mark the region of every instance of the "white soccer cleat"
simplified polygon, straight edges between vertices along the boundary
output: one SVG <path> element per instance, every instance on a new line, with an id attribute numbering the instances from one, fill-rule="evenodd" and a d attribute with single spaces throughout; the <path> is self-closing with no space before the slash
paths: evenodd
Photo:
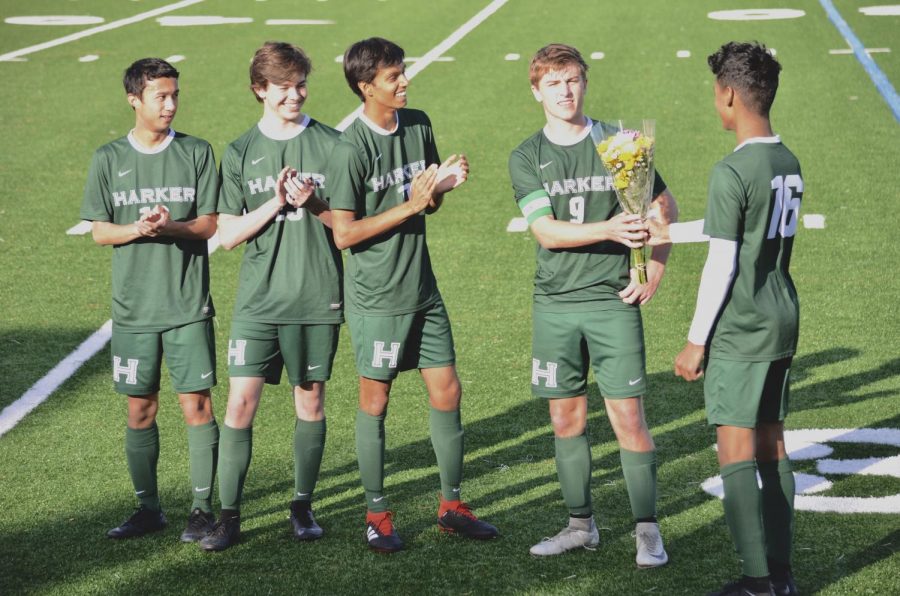
<path id="1" fill-rule="evenodd" d="M 599 532 L 592 517 L 588 531 L 567 526 L 554 537 L 544 539 L 530 548 L 530 554 L 537 556 L 543 556 L 558 555 L 577 548 L 583 548 L 592 550 L 599 545 Z"/>
<path id="2" fill-rule="evenodd" d="M 648 522 L 640 522 L 636 524 L 635 535 L 637 552 L 636 559 L 637 566 L 640 568 L 650 568 L 665 565 L 668 561 L 668 556 L 663 546 L 658 523 Z"/>

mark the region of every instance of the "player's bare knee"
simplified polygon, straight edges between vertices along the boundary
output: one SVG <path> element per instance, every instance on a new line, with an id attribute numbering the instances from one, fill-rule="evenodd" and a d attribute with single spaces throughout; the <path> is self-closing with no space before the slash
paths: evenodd
<path id="1" fill-rule="evenodd" d="M 324 418 L 324 388 L 322 384 L 310 382 L 311 383 L 303 383 L 294 388 L 295 408 L 297 417 L 302 420 L 309 421 L 317 421 Z"/>

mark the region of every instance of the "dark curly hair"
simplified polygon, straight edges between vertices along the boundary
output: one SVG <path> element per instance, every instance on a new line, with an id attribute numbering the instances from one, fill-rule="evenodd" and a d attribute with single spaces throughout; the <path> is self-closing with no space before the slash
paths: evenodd
<path id="1" fill-rule="evenodd" d="M 777 91 L 781 66 L 764 45 L 758 42 L 728 42 L 707 58 L 708 65 L 722 87 L 731 87 L 740 97 L 746 107 L 761 115 L 768 115 Z"/>

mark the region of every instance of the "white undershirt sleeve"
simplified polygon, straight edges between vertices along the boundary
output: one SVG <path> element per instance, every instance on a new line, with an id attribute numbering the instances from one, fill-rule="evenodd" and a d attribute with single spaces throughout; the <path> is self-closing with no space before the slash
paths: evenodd
<path id="1" fill-rule="evenodd" d="M 688 341 L 697 345 L 705 345 L 713 325 L 723 305 L 728 292 L 731 287 L 736 268 L 737 246 L 737 241 L 716 238 L 710 238 L 709 253 L 703 271 L 700 283 L 696 308 L 688 336 Z"/>
<path id="2" fill-rule="evenodd" d="M 709 237 L 703 233 L 704 219 L 692 221 L 679 223 L 673 223 L 669 225 L 669 235 L 670 239 L 673 244 L 682 243 L 692 243 L 705 242 L 709 241 Z"/>

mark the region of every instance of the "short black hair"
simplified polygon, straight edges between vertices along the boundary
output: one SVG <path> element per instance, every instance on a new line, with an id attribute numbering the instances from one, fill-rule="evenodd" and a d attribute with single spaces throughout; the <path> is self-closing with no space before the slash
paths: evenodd
<path id="1" fill-rule="evenodd" d="M 765 46 L 758 42 L 730 42 L 725 44 L 714 53 L 708 57 L 707 62 L 720 85 L 730 87 L 738 93 L 746 106 L 761 115 L 768 115 L 778 87 L 781 66 Z"/>
<path id="2" fill-rule="evenodd" d="M 364 96 L 359 87 L 360 82 L 371 83 L 374 79 L 379 68 L 389 67 L 403 63 L 405 55 L 404 50 L 396 44 L 388 40 L 377 37 L 373 37 L 355 43 L 348 48 L 343 57 L 343 67 L 346 80 L 352 91 L 364 102 Z"/>
<path id="3" fill-rule="evenodd" d="M 141 97 L 144 89 L 148 81 L 154 80 L 160 78 L 179 78 L 179 72 L 170 64 L 164 60 L 157 58 L 146 58 L 135 61 L 125 71 L 123 79 L 123 83 L 127 94 Z"/>

